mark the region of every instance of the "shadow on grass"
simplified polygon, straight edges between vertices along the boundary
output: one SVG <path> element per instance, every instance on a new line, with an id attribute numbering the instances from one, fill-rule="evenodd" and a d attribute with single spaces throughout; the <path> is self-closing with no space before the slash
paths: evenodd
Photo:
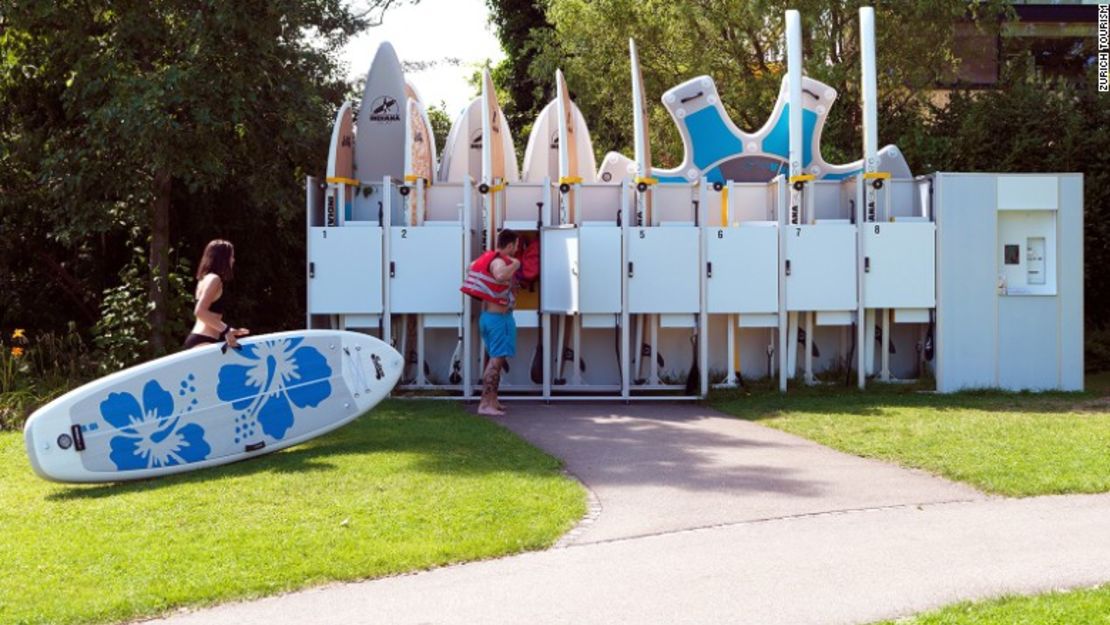
<path id="1" fill-rule="evenodd" d="M 413 471 L 432 474 L 472 475 L 507 471 L 539 475 L 552 475 L 559 467 L 557 460 L 538 461 L 541 452 L 525 447 L 509 432 L 467 412 L 454 402 L 411 402 L 387 401 L 338 430 L 287 449 L 224 465 L 153 479 L 92 485 L 73 485 L 47 495 L 48 500 L 60 501 L 98 498 L 175 487 L 182 484 L 206 483 L 267 473 L 280 474 L 339 471 L 339 465 L 328 461 L 348 456 L 370 456 L 383 453 L 414 454 L 416 459 L 409 465 Z"/>

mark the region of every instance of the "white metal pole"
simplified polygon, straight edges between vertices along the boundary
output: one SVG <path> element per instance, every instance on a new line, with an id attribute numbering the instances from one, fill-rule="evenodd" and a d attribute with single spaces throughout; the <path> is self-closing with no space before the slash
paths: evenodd
<path id="1" fill-rule="evenodd" d="M 383 252 L 382 273 L 381 283 L 383 284 L 382 295 L 383 302 L 382 311 L 382 341 L 391 343 L 391 313 L 390 282 L 388 271 L 391 254 L 391 215 L 392 181 L 390 176 L 384 176 L 382 183 L 382 216 L 380 225 L 381 243 Z"/>
<path id="2" fill-rule="evenodd" d="M 628 251 L 627 244 L 629 228 L 631 217 L 630 209 L 631 205 L 631 192 L 628 181 L 623 181 L 621 191 L 621 216 L 621 290 L 621 362 L 620 367 L 622 377 L 621 382 L 621 396 L 627 402 L 630 396 L 631 365 L 629 355 L 629 329 L 630 317 L 629 313 L 627 275 Z M 639 350 L 639 344 L 635 348 Z"/>
<path id="3" fill-rule="evenodd" d="M 862 183 L 862 219 L 857 221 L 858 235 L 860 239 L 860 255 L 867 257 L 866 242 L 865 224 L 876 221 L 877 199 L 873 180 L 868 176 L 877 172 L 878 165 L 877 152 L 878 148 L 877 125 L 877 82 L 874 25 L 874 11 L 872 7 L 860 7 L 859 12 L 860 23 L 861 77 L 861 100 L 863 124 L 862 132 L 863 136 L 864 172 Z M 860 386 L 865 384 L 865 378 L 874 368 L 874 312 L 866 312 L 866 270 L 860 273 L 858 310 L 865 311 L 860 317 L 860 325 L 858 329 L 862 336 L 865 370 L 861 375 Z M 884 332 L 883 358 L 886 358 L 885 346 L 887 339 Z"/>
<path id="4" fill-rule="evenodd" d="M 462 343 L 462 377 L 461 386 L 464 399 L 470 398 L 473 381 L 472 377 L 471 345 L 472 323 L 472 303 L 463 296 L 463 321 L 461 329 Z M 472 252 L 473 243 L 471 237 L 473 222 L 472 200 L 473 192 L 473 181 L 468 175 L 464 180 L 462 188 L 463 198 L 462 220 L 463 224 L 463 268 L 461 280 L 465 277 L 469 263 L 469 256 Z"/>

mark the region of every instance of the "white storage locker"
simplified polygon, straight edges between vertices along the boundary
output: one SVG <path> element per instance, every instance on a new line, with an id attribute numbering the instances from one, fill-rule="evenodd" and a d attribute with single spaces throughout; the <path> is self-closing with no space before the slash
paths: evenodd
<path id="1" fill-rule="evenodd" d="M 787 264 L 786 287 L 786 310 L 792 311 L 854 310 L 856 306 L 856 227 L 849 223 L 826 223 L 811 225 L 786 225 L 784 257 Z"/>
<path id="2" fill-rule="evenodd" d="M 461 284 L 463 256 L 461 227 L 453 225 L 439 225 L 418 227 L 392 227 L 390 246 L 392 259 L 388 267 L 391 313 L 462 313 L 462 295 L 459 290 Z"/>
<path id="3" fill-rule="evenodd" d="M 579 312 L 578 261 L 579 236 L 577 227 L 552 227 L 541 230 L 540 300 L 541 312 L 559 314 L 573 314 Z"/>
<path id="4" fill-rule="evenodd" d="M 316 314 L 382 313 L 382 228 L 374 226 L 344 226 L 340 227 L 310 227 L 309 250 L 309 278 L 308 282 L 310 313 Z"/>
<path id="5" fill-rule="evenodd" d="M 628 265 L 629 312 L 633 314 L 646 313 L 695 313 L 699 311 L 700 288 L 699 263 L 699 228 L 688 226 L 672 226 L 668 227 L 632 228 L 629 232 Z"/>
<path id="6" fill-rule="evenodd" d="M 579 229 L 579 273 L 578 280 L 580 312 L 585 314 L 604 313 L 621 313 L 621 229 L 614 226 L 584 226 Z"/>
<path id="7" fill-rule="evenodd" d="M 935 304 L 935 225 L 931 222 L 899 222 L 865 223 L 863 233 L 864 267 L 864 308 L 933 308 Z"/>
<path id="8" fill-rule="evenodd" d="M 743 225 L 739 227 L 703 229 L 706 258 L 707 313 L 778 313 L 778 242 L 779 232 L 776 224 L 770 223 L 766 225 Z"/>

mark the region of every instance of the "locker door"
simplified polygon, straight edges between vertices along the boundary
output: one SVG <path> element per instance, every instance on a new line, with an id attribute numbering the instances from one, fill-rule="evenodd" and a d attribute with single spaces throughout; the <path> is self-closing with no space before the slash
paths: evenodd
<path id="1" fill-rule="evenodd" d="M 621 228 L 606 226 L 586 226 L 579 229 L 579 299 L 581 313 L 619 313 L 621 309 Z"/>
<path id="2" fill-rule="evenodd" d="M 935 225 L 930 222 L 868 223 L 864 225 L 863 242 L 865 259 L 864 290 L 865 308 L 931 308 L 935 306 Z"/>
<path id="3" fill-rule="evenodd" d="M 707 312 L 712 313 L 777 313 L 778 306 L 778 228 L 774 226 L 743 226 L 728 228 L 708 228 L 704 230 L 707 267 Z"/>
<path id="4" fill-rule="evenodd" d="M 309 250 L 310 274 L 308 287 L 311 314 L 335 314 L 382 313 L 382 229 L 378 227 L 345 226 L 332 228 L 322 227 L 310 228 Z"/>
<path id="5" fill-rule="evenodd" d="M 787 311 L 826 311 L 853 310 L 856 306 L 856 236 L 854 224 L 787 225 L 785 255 L 789 268 L 786 278 Z"/>
<path id="6" fill-rule="evenodd" d="M 391 294 L 391 310 L 396 313 L 462 313 L 462 296 L 459 290 L 462 278 L 462 229 L 456 226 L 424 226 L 420 227 L 391 227 L 391 261 L 388 269 Z"/>
<path id="7" fill-rule="evenodd" d="M 697 313 L 700 307 L 698 228 L 683 226 L 631 228 L 628 255 L 630 266 L 626 270 L 630 272 L 629 282 L 629 313 Z"/>

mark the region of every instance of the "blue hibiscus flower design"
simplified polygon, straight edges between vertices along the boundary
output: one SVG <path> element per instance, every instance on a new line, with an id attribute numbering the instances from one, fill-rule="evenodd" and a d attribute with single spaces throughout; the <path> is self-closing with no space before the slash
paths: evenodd
<path id="1" fill-rule="evenodd" d="M 147 382 L 142 391 L 142 405 L 132 393 L 111 393 L 100 405 L 100 412 L 104 420 L 116 428 L 119 433 L 110 440 L 110 458 L 119 470 L 134 470 L 178 465 L 204 460 L 211 451 L 209 444 L 205 441 L 203 428 L 193 422 L 180 426 L 180 416 L 174 416 L 173 396 L 156 381 L 152 380 Z"/>
<path id="2" fill-rule="evenodd" d="M 302 345 L 303 338 L 262 341 L 246 345 L 236 353 L 247 360 L 248 364 L 231 364 L 222 366 L 218 374 L 217 396 L 223 401 L 230 402 L 234 408 L 255 416 L 265 435 L 281 440 L 294 422 L 293 405 L 298 408 L 315 407 L 331 395 L 330 378 L 332 371 L 325 357 L 314 347 Z"/>

